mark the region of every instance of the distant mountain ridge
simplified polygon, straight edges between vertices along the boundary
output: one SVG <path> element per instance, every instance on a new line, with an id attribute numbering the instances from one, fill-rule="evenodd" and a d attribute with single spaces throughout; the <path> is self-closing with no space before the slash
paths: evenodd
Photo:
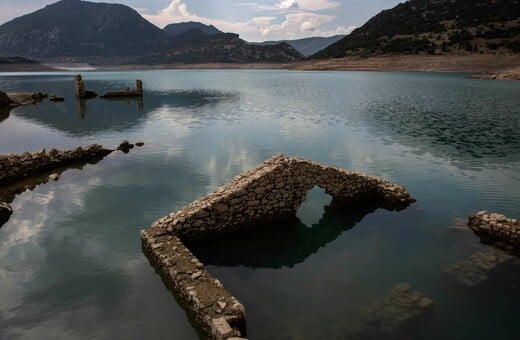
<path id="1" fill-rule="evenodd" d="M 54 62 L 73 62 L 108 65 L 133 63 L 137 62 L 164 63 L 178 62 L 189 63 L 247 63 L 252 62 L 283 63 L 302 59 L 300 53 L 287 44 L 279 44 L 272 46 L 250 46 L 235 34 L 223 33 L 213 26 L 195 22 L 177 23 L 168 25 L 162 30 L 146 20 L 138 12 L 127 6 L 119 4 L 98 3 L 78 0 L 62 0 L 31 13 L 12 20 L 0 26 L 0 56 L 19 56 L 39 60 L 50 60 Z"/>
<path id="2" fill-rule="evenodd" d="M 339 58 L 351 55 L 367 56 L 371 55 L 412 53 L 449 54 L 492 53 L 506 54 L 511 53 L 520 53 L 520 0 L 410 0 L 391 9 L 380 12 L 361 27 L 355 30 L 351 34 L 312 56 L 312 58 Z"/>
<path id="3" fill-rule="evenodd" d="M 290 45 L 302 54 L 302 55 L 307 57 L 320 51 L 341 39 L 346 35 L 335 35 L 330 37 L 312 37 L 293 40 L 268 41 L 257 43 L 252 43 L 259 45 L 275 45 L 281 43 L 286 43 Z"/>
<path id="4" fill-rule="evenodd" d="M 160 29 L 143 18 L 134 10 L 127 6 L 118 4 L 95 3 L 77 0 L 63 0 L 26 15 L 15 19 L 0 26 L 0 43 L 2 55 L 20 55 L 26 57 L 41 58 L 64 57 L 85 57 L 100 56 L 104 57 L 119 56 L 135 56 L 147 51 L 159 50 L 169 43 L 170 37 Z"/>
<path id="5" fill-rule="evenodd" d="M 190 22 L 173 23 L 168 25 L 163 28 L 163 31 L 170 35 L 171 37 L 175 37 L 183 34 L 191 30 L 198 30 L 203 35 L 211 35 L 224 33 L 212 25 L 206 25 L 202 23 L 190 21 Z"/>
<path id="6" fill-rule="evenodd" d="M 181 63 L 281 63 L 302 60 L 303 56 L 290 45 L 283 43 L 275 45 L 266 46 L 252 45 L 241 39 L 237 34 L 229 33 L 224 33 L 208 35 L 203 34 L 199 29 L 191 29 L 176 37 L 176 40 L 169 49 L 145 56 L 132 61 L 132 63 L 139 64 L 158 64 Z"/>

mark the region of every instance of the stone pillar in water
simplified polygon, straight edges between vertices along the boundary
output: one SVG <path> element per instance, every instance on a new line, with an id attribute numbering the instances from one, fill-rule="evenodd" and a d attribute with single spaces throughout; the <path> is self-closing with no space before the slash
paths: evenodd
<path id="1" fill-rule="evenodd" d="M 75 76 L 75 81 L 74 85 L 75 91 L 75 96 L 78 98 L 84 98 L 85 96 L 85 85 L 80 74 L 79 74 Z"/>
<path id="2" fill-rule="evenodd" d="M 138 94 L 142 94 L 143 92 L 143 90 L 142 85 L 143 87 L 142 81 L 138 79 L 137 81 L 136 79 L 136 91 Z"/>

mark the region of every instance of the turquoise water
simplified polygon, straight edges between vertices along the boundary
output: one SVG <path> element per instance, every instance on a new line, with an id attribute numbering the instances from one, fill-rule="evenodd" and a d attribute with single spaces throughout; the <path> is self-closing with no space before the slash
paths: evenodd
<path id="1" fill-rule="evenodd" d="M 110 101 L 95 99 L 80 103 L 73 98 L 73 73 L 0 74 L 0 91 L 42 91 L 65 96 L 65 103 L 45 102 L 0 113 L 0 154 L 45 148 L 67 148 L 95 143 L 114 148 L 124 139 L 146 143 L 128 154 L 114 153 L 98 163 L 65 172 L 59 181 L 46 183 L 14 197 L 12 218 L 0 230 L 0 338 L 43 339 L 125 338 L 134 339 L 197 339 L 197 332 L 141 252 L 138 230 L 148 227 L 155 220 L 195 200 L 278 152 L 380 176 L 405 186 L 418 201 L 402 212 L 390 212 L 372 207 L 341 210 L 325 207 L 328 198 L 314 191 L 297 215 L 301 220 L 283 221 L 254 233 L 234 235 L 193 247 L 205 264 L 246 307 L 250 339 L 338 339 L 349 337 L 367 305 L 397 284 L 407 282 L 434 301 L 434 309 L 417 328 L 390 334 L 396 338 L 514 339 L 519 337 L 520 274 L 515 259 L 490 271 L 486 281 L 472 288 L 461 285 L 444 273 L 444 269 L 487 248 L 460 222 L 471 213 L 485 209 L 520 218 L 520 83 L 465 79 L 465 74 L 254 71 L 187 71 L 89 72 L 82 73 L 88 88 L 101 93 L 114 88 L 132 87 L 136 78 L 144 81 L 144 100 Z"/>

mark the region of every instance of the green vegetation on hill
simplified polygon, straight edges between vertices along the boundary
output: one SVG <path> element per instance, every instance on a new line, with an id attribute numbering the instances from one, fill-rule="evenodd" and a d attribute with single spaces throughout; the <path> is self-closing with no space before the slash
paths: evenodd
<path id="1" fill-rule="evenodd" d="M 57 57 L 124 56 L 141 55 L 143 51 L 158 50 L 168 44 L 170 37 L 160 29 L 144 19 L 135 11 L 127 6 L 117 4 L 95 3 L 77 0 L 63 0 L 31 13 L 15 19 L 0 26 L 0 37 L 1 55 L 20 55 L 28 57 L 45 58 Z"/>
<path id="2" fill-rule="evenodd" d="M 398 54 L 416 53 L 443 54 L 486 53 L 492 52 L 501 53 L 520 53 L 520 0 L 410 0 L 391 9 L 383 11 L 371 19 L 364 25 L 354 31 L 348 36 L 312 56 L 312 58 L 338 58 L 350 55 L 359 55 L 364 56 L 393 53 Z"/>
<path id="3" fill-rule="evenodd" d="M 212 25 L 207 25 L 197 22 L 189 21 L 191 22 L 185 22 L 169 24 L 162 29 L 171 36 L 174 37 L 181 35 L 189 31 L 194 29 L 199 30 L 202 35 L 210 35 L 224 33 L 219 30 Z"/>
<path id="4" fill-rule="evenodd" d="M 282 43 L 287 43 L 298 51 L 305 56 L 309 56 L 317 52 L 322 50 L 327 47 L 344 37 L 344 35 L 337 35 L 329 37 L 312 37 L 300 39 L 292 40 L 271 41 L 267 41 L 259 43 L 253 43 L 259 45 L 274 45 Z"/>
<path id="5" fill-rule="evenodd" d="M 50 59 L 63 62 L 87 62 L 91 64 L 120 64 L 140 62 L 147 63 L 165 63 L 174 62 L 197 63 L 223 62 L 234 63 L 259 62 L 286 62 L 303 59 L 301 55 L 286 43 L 273 46 L 250 46 L 236 35 L 223 33 L 212 26 L 194 22 L 167 25 L 163 31 L 149 22 L 128 6 L 117 4 L 99 3 L 77 0 L 62 0 L 32 13 L 22 16 L 0 26 L 0 56 L 19 56 L 44 60 Z"/>
<path id="6" fill-rule="evenodd" d="M 240 38 L 237 34 L 227 33 L 208 35 L 203 34 L 199 29 L 192 29 L 178 36 L 175 41 L 169 49 L 142 57 L 132 61 L 136 64 L 157 64 L 180 63 L 257 63 L 261 62 L 268 63 L 276 63 L 294 61 L 303 59 L 301 54 L 288 44 L 283 43 L 269 46 L 262 46 L 249 44 Z"/>
<path id="7" fill-rule="evenodd" d="M 4 64 L 2 65 L 9 64 L 37 64 L 37 62 L 36 61 L 21 57 L 4 57 L 0 56 L 0 64 Z"/>

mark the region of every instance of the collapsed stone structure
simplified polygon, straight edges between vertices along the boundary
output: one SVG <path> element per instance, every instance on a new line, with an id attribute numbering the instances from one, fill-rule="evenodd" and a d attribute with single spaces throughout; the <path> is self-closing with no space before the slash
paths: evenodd
<path id="1" fill-rule="evenodd" d="M 134 90 L 130 90 L 129 88 L 118 91 L 110 91 L 101 96 L 101 98 L 119 98 L 138 97 L 142 97 L 143 95 L 143 84 L 141 80 L 136 80 L 136 86 Z"/>
<path id="2" fill-rule="evenodd" d="M 393 287 L 386 295 L 371 302 L 363 311 L 360 320 L 352 320 L 350 327 L 344 334 L 346 339 L 369 339 L 396 338 L 400 332 L 408 328 L 412 328 L 425 317 L 432 313 L 434 305 L 433 300 L 429 298 L 422 293 L 413 289 L 409 283 L 400 283 Z"/>
<path id="3" fill-rule="evenodd" d="M 93 91 L 85 89 L 85 84 L 80 74 L 79 74 L 75 76 L 74 84 L 75 94 L 76 98 L 81 99 L 86 99 L 93 98 L 97 96 L 97 93 Z"/>
<path id="4" fill-rule="evenodd" d="M 180 297 L 185 307 L 205 332 L 214 339 L 223 339 L 246 335 L 245 308 L 223 288 L 219 281 L 205 271 L 202 264 L 183 244 L 183 240 L 199 239 L 244 228 L 256 222 L 277 219 L 295 214 L 299 206 L 305 200 L 306 192 L 315 186 L 323 188 L 333 199 L 332 204 L 345 205 L 365 200 L 376 201 L 383 207 L 392 210 L 400 210 L 415 201 L 404 188 L 380 178 L 336 168 L 299 158 L 290 158 L 279 154 L 258 167 L 235 178 L 212 193 L 153 223 L 150 229 L 141 231 L 143 249 L 155 267 L 175 294 Z"/>
<path id="5" fill-rule="evenodd" d="M 27 177 L 45 171 L 49 171 L 56 168 L 77 162 L 102 158 L 112 152 L 113 150 L 106 149 L 96 143 L 85 148 L 79 147 L 75 149 L 62 151 L 56 149 L 52 149 L 47 153 L 45 149 L 32 153 L 26 152 L 22 154 L 12 154 L 4 156 L 0 155 L 0 185 Z"/>
<path id="6" fill-rule="evenodd" d="M 61 168 L 75 164 L 92 162 L 101 159 L 113 151 L 96 144 L 84 148 L 80 147 L 72 150 L 60 151 L 56 149 L 52 149 L 47 153 L 45 149 L 32 153 L 27 152 L 20 154 L 0 155 L 0 189 L 4 190 L 4 186 L 9 185 L 14 182 L 22 180 L 31 176 L 39 175 L 46 172 L 56 171 Z M 12 209 L 7 202 L 2 202 L 3 197 L 0 197 L 0 227 L 7 222 L 12 213 Z M 14 191 L 10 187 L 8 191 Z M 59 173 L 54 175 L 59 177 Z"/>
<path id="7" fill-rule="evenodd" d="M 508 248 L 517 252 L 520 252 L 520 222 L 515 219 L 508 218 L 503 215 L 495 213 L 490 213 L 486 211 L 481 211 L 469 217 L 468 226 L 478 237 L 479 235 L 484 243 L 494 243 L 498 242 L 504 244 Z"/>

